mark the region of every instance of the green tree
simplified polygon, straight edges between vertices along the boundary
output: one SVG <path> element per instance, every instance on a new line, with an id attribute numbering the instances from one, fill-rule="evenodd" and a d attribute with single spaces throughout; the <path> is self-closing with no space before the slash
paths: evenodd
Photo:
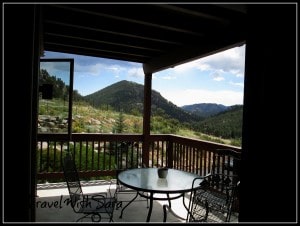
<path id="1" fill-rule="evenodd" d="M 113 132 L 117 133 L 121 133 L 125 131 L 126 130 L 126 126 L 124 122 L 124 116 L 122 111 L 120 111 L 117 119 L 113 128 Z"/>

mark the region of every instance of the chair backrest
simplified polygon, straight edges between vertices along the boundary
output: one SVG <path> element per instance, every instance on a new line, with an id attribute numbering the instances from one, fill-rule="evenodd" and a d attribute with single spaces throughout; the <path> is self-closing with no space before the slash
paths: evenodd
<path id="1" fill-rule="evenodd" d="M 83 198 L 83 194 L 80 182 L 79 176 L 77 171 L 75 162 L 72 157 L 71 153 L 67 153 L 63 160 L 63 169 L 64 175 L 67 185 L 71 201 L 71 205 L 74 209 L 75 207 L 77 202 Z"/>
<path id="2" fill-rule="evenodd" d="M 118 170 L 122 170 L 134 168 L 138 168 L 141 162 L 142 155 L 139 155 L 139 147 L 138 143 L 132 142 L 127 142 L 123 141 L 125 142 L 120 142 L 116 144 L 115 157 L 116 157 L 115 161 L 116 163 L 116 167 Z"/>
<path id="3" fill-rule="evenodd" d="M 198 178 L 193 181 L 193 187 L 198 187 L 200 181 L 201 188 L 191 193 L 189 206 L 188 221 L 208 221 L 208 216 L 211 211 L 215 211 L 225 213 L 225 219 L 223 213 L 221 215 L 223 219 L 219 219 L 215 221 L 221 220 L 226 222 L 230 220 L 232 209 L 233 204 L 236 198 L 236 190 L 239 183 L 236 175 L 214 174 L 208 174 L 200 180 Z M 211 216 L 216 216 L 215 214 Z"/>
<path id="4" fill-rule="evenodd" d="M 213 158 L 212 167 L 210 171 L 210 174 L 221 174 L 225 176 L 227 175 L 230 176 L 236 183 L 239 179 L 240 169 L 240 162 L 241 158 L 240 157 L 240 153 L 232 150 L 230 149 L 217 149 L 213 154 Z"/>
<path id="5" fill-rule="evenodd" d="M 238 186 L 239 182 L 236 175 L 215 174 L 210 174 L 206 176 L 205 176 L 203 181 L 200 183 L 201 187 L 202 190 L 207 191 L 213 191 L 213 192 L 226 195 L 226 205 L 228 203 L 227 202 L 231 202 L 234 195 L 235 195 L 237 184 Z"/>
<path id="6" fill-rule="evenodd" d="M 128 164 L 127 158 L 129 147 L 129 145 L 125 142 L 121 142 L 116 145 L 116 155 L 115 153 L 116 161 L 116 168 L 119 170 L 126 169 L 127 164 Z"/>
<path id="7" fill-rule="evenodd" d="M 241 153 L 230 149 L 218 149 L 214 152 L 213 159 L 212 169 L 210 173 L 213 176 L 210 176 L 211 181 L 210 183 L 211 189 L 214 189 L 226 194 L 228 201 L 229 206 L 228 207 L 231 212 L 231 205 L 235 204 L 235 209 L 238 210 L 238 189 L 240 182 L 240 173 Z M 230 219 L 230 213 L 229 216 Z"/>
<path id="8" fill-rule="evenodd" d="M 222 211 L 226 212 L 226 219 L 223 221 L 229 221 L 230 219 L 232 209 L 232 205 L 236 198 L 236 193 L 239 182 L 240 153 L 234 151 L 229 149 L 217 149 L 213 154 L 212 158 L 212 162 L 211 166 L 210 173 L 202 178 L 204 180 L 199 180 L 199 178 L 193 181 L 193 187 L 198 187 L 200 181 L 201 189 L 195 191 L 191 193 L 189 207 L 190 211 L 190 215 L 188 215 L 188 220 L 195 221 L 199 220 L 202 221 L 206 221 L 208 217 L 208 213 L 215 208 L 220 210 L 220 206 L 222 209 Z"/>
<path id="9" fill-rule="evenodd" d="M 139 144 L 136 142 L 128 142 L 122 141 L 124 142 L 120 142 L 116 143 L 115 148 L 115 163 L 116 177 L 121 172 L 128 169 L 138 168 L 143 167 L 142 164 L 142 156 L 140 152 Z"/>

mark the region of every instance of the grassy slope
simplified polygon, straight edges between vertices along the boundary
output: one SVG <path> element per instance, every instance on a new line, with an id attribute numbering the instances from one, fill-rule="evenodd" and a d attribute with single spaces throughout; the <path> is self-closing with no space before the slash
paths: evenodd
<path id="1" fill-rule="evenodd" d="M 77 133 L 85 132 L 90 133 L 112 133 L 115 123 L 118 119 L 120 113 L 110 110 L 105 110 L 94 108 L 84 102 L 73 102 L 73 113 L 72 132 Z M 236 146 L 240 146 L 240 141 L 234 140 L 227 140 L 197 132 L 184 128 L 180 127 L 175 134 L 180 135 L 186 137 L 205 140 L 212 141 L 219 143 L 228 144 Z M 125 129 L 123 133 L 142 133 L 143 120 L 142 116 L 129 115 L 124 113 L 124 119 Z M 46 112 L 45 109 L 46 101 L 40 101 L 40 108 L 43 108 L 43 114 L 57 115 L 59 113 L 51 108 L 52 105 L 48 103 L 48 107 Z M 62 105 L 62 100 L 50 100 L 55 105 Z M 159 131 L 155 131 L 155 133 L 164 133 Z"/>

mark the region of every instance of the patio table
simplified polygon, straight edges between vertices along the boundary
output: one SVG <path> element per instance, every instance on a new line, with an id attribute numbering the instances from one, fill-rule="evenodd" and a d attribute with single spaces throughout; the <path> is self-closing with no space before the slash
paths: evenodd
<path id="1" fill-rule="evenodd" d="M 180 170 L 174 169 L 168 169 L 168 173 L 166 178 L 158 178 L 157 168 L 137 168 L 135 169 L 125 170 L 118 175 L 118 178 L 121 184 L 122 184 L 137 191 L 139 196 L 149 199 L 150 204 L 146 221 L 148 222 L 150 221 L 153 205 L 153 200 L 168 200 L 170 208 L 171 206 L 170 200 L 176 199 L 182 197 L 184 206 L 188 211 L 188 209 L 184 201 L 184 197 L 185 193 L 190 192 L 199 188 L 201 185 L 192 187 L 193 180 L 196 178 L 199 178 L 199 175 L 192 173 Z M 134 197 L 122 210 L 121 215 L 122 217 L 123 212 L 130 203 L 134 201 Z M 157 197 L 153 194 L 166 194 L 166 197 Z M 171 197 L 170 194 L 177 194 Z"/>

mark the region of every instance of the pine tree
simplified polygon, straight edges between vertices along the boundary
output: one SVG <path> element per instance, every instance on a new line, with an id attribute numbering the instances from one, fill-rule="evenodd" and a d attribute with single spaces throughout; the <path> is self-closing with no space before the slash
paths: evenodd
<path id="1" fill-rule="evenodd" d="M 125 131 L 126 127 L 125 123 L 124 122 L 124 116 L 122 111 L 121 110 L 114 126 L 113 132 L 117 133 L 121 133 Z"/>

